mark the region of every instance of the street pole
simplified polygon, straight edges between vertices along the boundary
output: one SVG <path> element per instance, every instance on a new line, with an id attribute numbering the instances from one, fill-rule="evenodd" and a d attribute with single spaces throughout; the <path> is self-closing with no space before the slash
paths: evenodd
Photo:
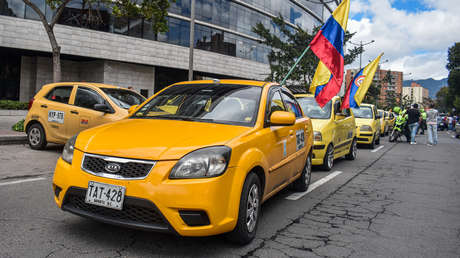
<path id="1" fill-rule="evenodd" d="M 188 80 L 191 81 L 193 80 L 193 64 L 194 52 L 193 54 L 194 46 L 194 35 L 195 15 L 195 0 L 191 0 L 191 8 L 190 27 L 190 32 L 189 51 L 189 65 Z"/>
<path id="2" fill-rule="evenodd" d="M 360 47 L 360 66 L 359 70 L 363 69 L 362 68 L 362 57 L 363 47 L 370 44 L 375 42 L 375 40 L 372 40 L 366 43 L 362 43 L 364 42 L 362 41 L 361 40 L 359 44 L 354 43 L 350 41 L 351 42 L 348 42 L 352 44 Z"/>
<path id="3" fill-rule="evenodd" d="M 300 57 L 296 60 L 295 64 L 291 67 L 288 73 L 284 78 L 281 83 L 281 85 L 284 85 L 286 81 L 291 74 L 294 70 L 298 64 L 304 56 L 308 51 L 310 48 L 310 44 L 303 52 Z"/>

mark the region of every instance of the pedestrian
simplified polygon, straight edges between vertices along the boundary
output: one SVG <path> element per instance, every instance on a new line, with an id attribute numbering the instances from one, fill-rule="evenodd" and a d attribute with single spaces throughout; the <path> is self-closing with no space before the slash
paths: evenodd
<path id="1" fill-rule="evenodd" d="M 427 126 L 426 122 L 427 116 L 425 109 L 421 108 L 420 111 L 422 120 L 421 118 L 421 120 L 420 127 L 419 127 L 421 131 L 421 133 L 420 133 L 422 136 L 427 128 Z"/>
<path id="2" fill-rule="evenodd" d="M 433 103 L 431 103 L 428 110 L 426 112 L 426 120 L 428 135 L 427 146 L 432 146 L 437 144 L 437 123 L 439 114 L 438 110 L 435 109 Z"/>
<path id="3" fill-rule="evenodd" d="M 415 103 L 407 112 L 408 116 L 408 124 L 410 132 L 411 139 L 410 140 L 410 144 L 416 144 L 416 143 L 415 139 L 419 124 L 421 118 L 420 113 L 420 112 L 418 109 L 418 104 Z"/>
<path id="4" fill-rule="evenodd" d="M 453 120 L 454 120 L 452 115 L 449 114 L 447 120 L 448 131 L 449 130 L 453 130 Z"/>

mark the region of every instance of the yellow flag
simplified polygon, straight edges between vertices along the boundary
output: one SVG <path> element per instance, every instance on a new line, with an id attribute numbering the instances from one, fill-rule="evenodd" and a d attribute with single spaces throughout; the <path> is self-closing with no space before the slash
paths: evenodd
<path id="1" fill-rule="evenodd" d="M 356 92 L 354 96 L 354 98 L 358 106 L 360 106 L 362 101 L 364 98 L 373 80 L 374 76 L 379 64 L 379 62 L 383 54 L 383 53 L 380 55 L 363 69 L 363 75 L 362 75 L 364 78 L 361 84 Z"/>

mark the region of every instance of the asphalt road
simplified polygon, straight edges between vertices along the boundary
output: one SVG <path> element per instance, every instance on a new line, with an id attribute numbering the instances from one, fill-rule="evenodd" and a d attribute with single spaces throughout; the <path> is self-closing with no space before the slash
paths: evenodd
<path id="1" fill-rule="evenodd" d="M 99 223 L 61 211 L 54 204 L 51 186 L 51 178 L 55 163 L 63 147 L 53 146 L 44 151 L 34 151 L 23 145 L 0 146 L 0 257 L 147 257 L 170 256 L 223 257 L 435 257 L 460 257 L 460 141 L 442 131 L 437 147 L 427 147 L 423 136 L 418 137 L 418 145 L 387 143 L 387 136 L 376 150 L 360 149 L 356 161 L 337 160 L 332 171 L 326 172 L 316 169 L 313 174 L 313 186 L 318 187 L 303 196 L 284 190 L 262 205 L 262 215 L 256 239 L 250 245 L 238 246 L 230 243 L 222 236 L 199 238 L 185 238 L 172 235 L 138 231 Z"/>

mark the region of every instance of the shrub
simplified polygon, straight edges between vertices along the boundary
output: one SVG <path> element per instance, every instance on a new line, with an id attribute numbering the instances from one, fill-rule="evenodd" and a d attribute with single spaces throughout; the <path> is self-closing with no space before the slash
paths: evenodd
<path id="1" fill-rule="evenodd" d="M 24 122 L 25 120 L 23 119 L 21 120 L 12 126 L 12 130 L 20 132 L 24 132 Z"/>
<path id="2" fill-rule="evenodd" d="M 28 108 L 28 102 L 24 102 L 8 100 L 0 100 L 0 109 L 15 110 L 27 110 Z"/>

